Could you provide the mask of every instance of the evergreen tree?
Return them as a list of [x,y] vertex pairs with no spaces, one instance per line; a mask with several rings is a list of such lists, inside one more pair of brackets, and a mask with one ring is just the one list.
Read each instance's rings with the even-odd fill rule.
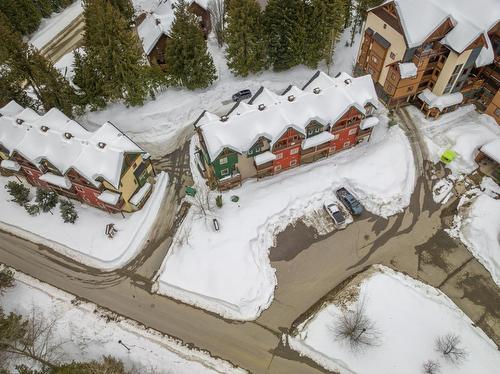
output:
[[350,0],[326,0],[327,12],[328,35],[327,40],[326,48],[324,49],[325,53],[325,58],[329,72],[331,66],[336,44],[340,38],[341,34],[345,29],[347,15],[350,11]]
[[37,188],[35,201],[39,204],[40,207],[43,212],[48,212],[54,208],[57,205],[58,201],[58,195],[53,191],[45,189],[39,188]]
[[35,216],[39,214],[40,212],[40,205],[36,204],[30,204],[28,203],[24,205],[24,207],[27,213],[31,216]]
[[204,88],[208,86],[217,78],[216,73],[216,69],[211,56],[208,51],[206,42],[200,29],[198,23],[196,16],[188,10],[188,6],[185,0],[179,0],[175,8],[175,19],[172,25],[170,34],[171,38],[167,44],[165,53],[166,69],[170,82],[174,85],[181,86],[191,89]]
[[14,274],[12,270],[5,268],[1,270],[0,271],[0,296],[4,294],[6,288],[9,288],[14,286]]
[[0,0],[0,12],[4,13],[9,20],[14,29],[24,35],[29,34],[37,30],[40,24],[42,16],[41,12],[36,6],[32,0]]
[[118,10],[119,10],[122,15],[129,23],[130,24],[132,24],[134,20],[134,8],[130,0],[107,0]]
[[75,208],[73,203],[71,201],[67,200],[62,200],[60,203],[60,212],[64,222],[66,223],[70,223],[74,224],[76,221],[78,217],[78,215]]
[[269,0],[264,13],[265,30],[268,38],[268,57],[275,71],[285,70],[300,64],[303,60],[305,37],[305,4],[303,0]]
[[354,43],[355,35],[361,32],[362,27],[363,23],[366,18],[367,14],[367,10],[373,7],[380,5],[384,0],[358,0],[355,4],[353,12],[355,13],[353,17],[351,34],[350,45],[351,47]]
[[225,32],[225,40],[227,44],[226,53],[227,63],[229,68],[235,75],[246,76],[251,73],[256,73],[262,70],[266,67],[267,59],[266,38],[263,23],[263,15],[259,4],[254,0],[239,0],[237,1],[230,1],[227,6],[227,26]]
[[34,101],[26,92],[22,87],[23,87],[24,80],[20,77],[13,73],[7,66],[3,66],[0,70],[0,107],[5,105],[12,100],[15,100],[16,102],[24,107],[29,107],[35,110],[38,109]]
[[146,65],[138,37],[135,31],[130,27],[129,23],[123,16],[110,2],[99,0],[84,0],[85,31],[84,40],[84,54],[75,53],[75,75],[74,82],[81,88],[83,95],[83,103],[90,105],[92,109],[103,108],[107,102],[123,100],[129,105],[141,105],[146,97],[153,94],[156,87],[150,67]]
[[12,201],[18,203],[19,205],[23,205],[27,203],[28,203],[30,190],[23,184],[15,181],[9,181],[4,187],[7,189],[9,194],[13,197]]
[[[0,13],[0,35],[2,35],[2,42],[0,45],[0,61],[2,61],[3,65],[18,82],[25,82],[32,87],[34,92],[46,111],[56,106],[68,116],[72,116],[73,103],[77,100],[73,90],[69,84],[47,59],[40,54],[37,50],[23,41],[21,35],[13,30],[10,24],[4,15]],[[16,91],[15,86],[12,90]]]
[[93,361],[89,362],[74,362],[69,364],[63,365],[57,368],[52,369],[48,374],[118,374],[123,374],[132,373],[125,369],[123,362],[110,356],[105,356],[102,362]]

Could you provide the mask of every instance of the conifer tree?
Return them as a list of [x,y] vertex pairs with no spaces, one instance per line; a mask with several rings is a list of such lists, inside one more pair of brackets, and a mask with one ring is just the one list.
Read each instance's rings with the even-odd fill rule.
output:
[[60,203],[60,210],[61,216],[64,222],[66,223],[70,223],[74,224],[78,218],[78,214],[73,203],[69,200],[62,200]]
[[107,102],[123,100],[127,105],[141,105],[147,96],[153,94],[154,84],[152,80],[151,68],[146,64],[138,36],[124,17],[110,2],[99,0],[85,0],[84,5],[85,30],[84,41],[84,54],[75,53],[75,76],[74,81],[81,89],[83,93],[83,102],[90,105],[92,109],[102,108]]
[[228,2],[227,10],[227,26],[225,32],[225,40],[227,44],[226,55],[228,66],[235,75],[246,76],[251,73],[256,73],[262,70],[266,67],[267,59],[267,54],[265,33],[263,25],[263,15],[259,4],[254,0],[240,0]]
[[36,31],[40,24],[42,16],[41,12],[36,6],[32,0],[0,0],[0,11],[6,15],[14,29],[24,35],[26,35]]
[[6,188],[8,192],[12,197],[12,201],[15,202],[20,205],[24,205],[24,204],[28,203],[30,190],[23,184],[15,181],[9,181],[4,187]]
[[170,82],[174,85],[181,86],[191,89],[204,88],[208,86],[217,78],[216,73],[216,69],[211,56],[208,51],[206,42],[195,15],[188,10],[188,6],[185,0],[179,0],[175,8],[175,19],[172,25],[170,35],[171,38],[167,44],[165,53],[166,69]]
[[305,4],[303,0],[269,0],[264,13],[265,30],[267,34],[268,42],[268,58],[275,71],[285,70],[300,64],[303,60],[305,37]]
[[133,23],[134,19],[134,9],[132,4],[130,0],[108,0],[115,9],[119,10],[123,17],[131,24]]
[[327,14],[328,34],[326,47],[324,50],[326,63],[329,71],[331,66],[336,43],[340,38],[342,32],[344,31],[346,23],[346,17],[350,10],[350,0],[327,0],[325,1],[327,8]]
[[10,24],[4,15],[0,13],[0,35],[2,35],[2,42],[0,45],[0,60],[8,71],[21,82],[25,81],[31,87],[46,111],[55,106],[69,116],[72,116],[73,104],[77,100],[73,90],[69,84],[47,59],[42,56],[35,48],[30,46],[22,40],[21,35],[13,30]]

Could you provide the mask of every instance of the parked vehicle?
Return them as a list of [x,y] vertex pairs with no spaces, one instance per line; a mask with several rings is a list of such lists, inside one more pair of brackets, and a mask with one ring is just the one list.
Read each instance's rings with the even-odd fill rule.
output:
[[214,218],[213,220],[213,224],[215,231],[219,231],[220,230],[220,226],[218,220]]
[[334,222],[334,224],[338,227],[342,227],[346,224],[346,219],[338,204],[336,203],[328,203],[330,204],[325,203],[324,206],[325,209]]
[[252,95],[250,90],[249,89],[245,89],[235,93],[232,97],[232,99],[234,102],[238,102],[245,99],[251,98]]
[[361,204],[346,188],[342,187],[336,191],[336,194],[339,200],[344,204],[351,214],[356,215],[360,215],[364,210],[363,206]]

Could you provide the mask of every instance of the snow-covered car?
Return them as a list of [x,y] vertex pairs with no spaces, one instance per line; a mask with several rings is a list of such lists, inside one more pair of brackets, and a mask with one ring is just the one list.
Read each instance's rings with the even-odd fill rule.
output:
[[338,204],[336,203],[326,203],[325,202],[324,207],[328,214],[332,219],[337,227],[342,227],[346,224],[346,219]]
[[364,210],[363,206],[361,204],[346,188],[342,187],[336,191],[337,198],[341,201],[351,214],[356,215],[361,215]]

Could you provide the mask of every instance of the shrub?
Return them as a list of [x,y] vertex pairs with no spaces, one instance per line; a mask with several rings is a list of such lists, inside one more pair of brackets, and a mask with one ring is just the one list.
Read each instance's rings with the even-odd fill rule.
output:
[[38,215],[40,212],[40,206],[37,204],[30,204],[28,203],[24,205],[25,210],[27,211],[29,215],[34,216]]
[[23,206],[24,204],[28,203],[30,190],[25,186],[21,183],[14,181],[9,181],[5,187],[13,198],[12,201],[13,201]]
[[57,205],[58,201],[58,195],[53,191],[45,189],[39,188],[37,188],[36,195],[36,201],[39,205],[40,207],[43,212],[48,212],[54,208]]
[[67,223],[75,223],[78,217],[78,215],[75,208],[73,203],[71,201],[67,200],[62,200],[60,203],[60,210],[61,216],[64,222]]
[[222,208],[223,204],[223,202],[222,195],[218,195],[216,198],[216,205],[218,208]]

